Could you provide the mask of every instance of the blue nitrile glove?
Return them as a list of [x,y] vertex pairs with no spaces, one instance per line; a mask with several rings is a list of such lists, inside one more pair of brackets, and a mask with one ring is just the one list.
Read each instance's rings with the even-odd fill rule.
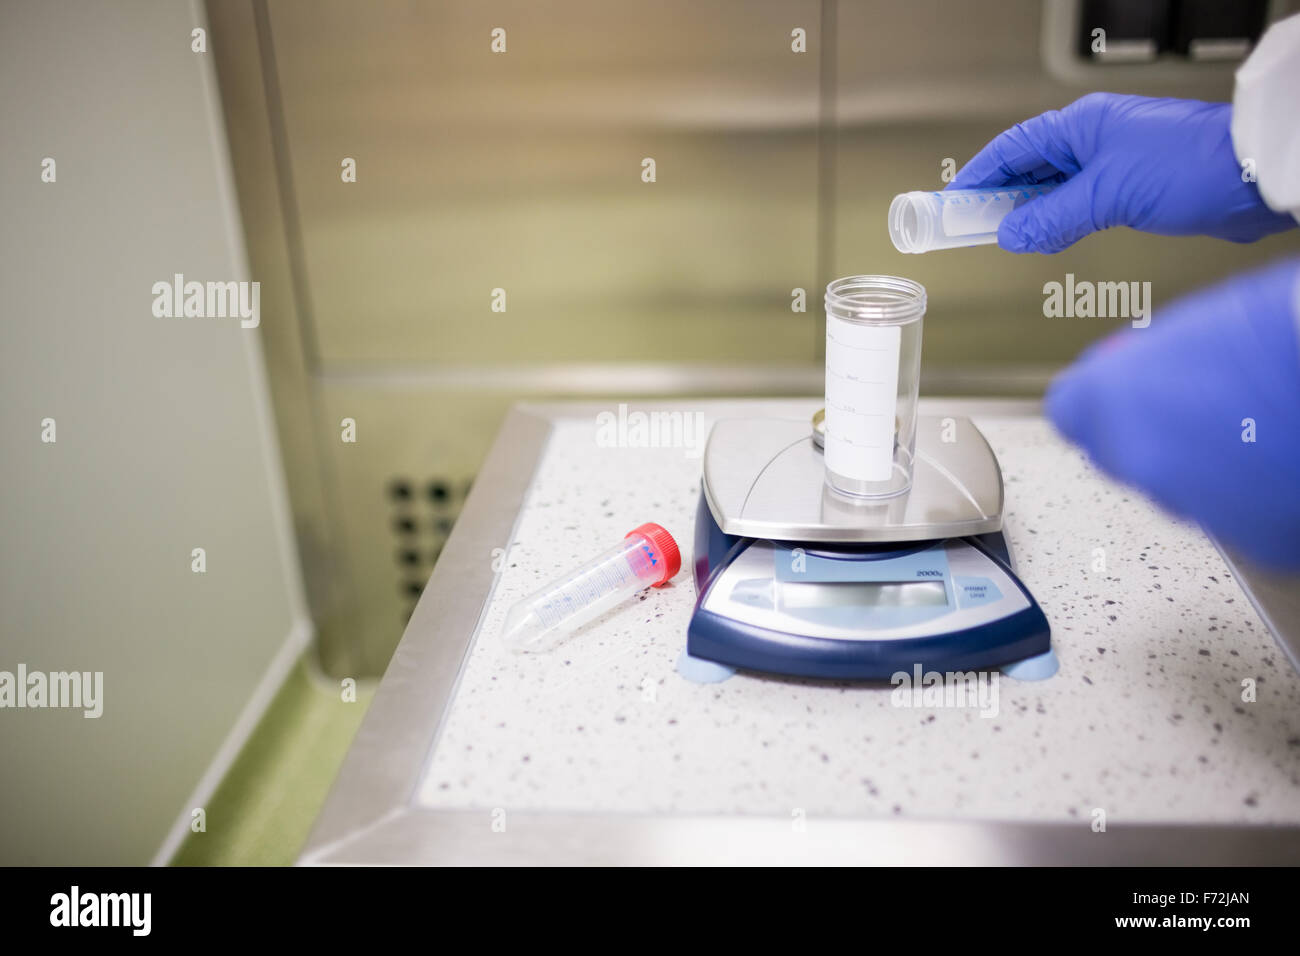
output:
[[1139,488],[1169,510],[1200,522],[1209,533],[1264,565],[1300,569],[1300,337],[1296,313],[1300,307],[1300,259],[1292,259],[1238,277],[1169,305],[1145,329],[1128,329],[1096,345],[1054,381],[1046,397],[1046,414],[1066,437],[1082,446],[1102,471]]
[[1253,182],[1242,182],[1242,168],[1234,154],[1229,130],[1231,105],[1094,92],[1057,111],[1050,111],[1017,125],[996,137],[962,168],[948,188],[974,188],[1056,181],[1063,186],[1014,210],[1000,223],[998,245],[1011,252],[1057,253],[1092,232],[1120,225],[1162,235],[1206,235],[1236,241],[1251,241],[1296,225],[1294,218],[1268,209]]

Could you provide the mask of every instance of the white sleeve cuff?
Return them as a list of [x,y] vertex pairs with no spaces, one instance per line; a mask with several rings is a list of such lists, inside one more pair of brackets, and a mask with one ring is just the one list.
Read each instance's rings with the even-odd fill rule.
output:
[[1237,71],[1231,132],[1235,154],[1245,170],[1248,162],[1253,167],[1261,196],[1270,208],[1278,212],[1289,212],[1300,221],[1300,100],[1295,92],[1300,89],[1300,17],[1299,13],[1276,23],[1262,36],[1254,51]]

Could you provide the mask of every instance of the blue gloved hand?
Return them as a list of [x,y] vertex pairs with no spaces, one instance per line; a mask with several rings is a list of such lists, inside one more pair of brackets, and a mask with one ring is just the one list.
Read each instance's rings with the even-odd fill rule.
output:
[[1300,270],[1300,259],[1292,259],[1238,277],[1167,306],[1146,329],[1129,329],[1096,345],[1054,381],[1046,397],[1046,414],[1066,437],[1082,446],[1100,468],[1120,480],[1138,487],[1170,511],[1198,521],[1212,535],[1264,565],[1300,569]]
[[1094,231],[1122,225],[1161,235],[1207,235],[1235,241],[1252,241],[1297,224],[1290,216],[1273,212],[1265,205],[1254,183],[1245,182],[1230,139],[1231,105],[1095,93],[1081,98],[1062,110],[1045,112],[998,135],[961,169],[948,188],[974,188],[1056,182],[1063,186],[1014,210],[1000,224],[997,243],[1007,251],[1056,253]]

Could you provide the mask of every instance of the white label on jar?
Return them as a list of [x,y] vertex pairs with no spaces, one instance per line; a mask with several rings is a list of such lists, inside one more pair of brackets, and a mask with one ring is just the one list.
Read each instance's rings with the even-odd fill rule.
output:
[[839,475],[862,481],[887,481],[892,477],[895,439],[895,423],[901,335],[901,327],[897,325],[873,325],[851,322],[828,315],[827,324],[825,404],[825,459],[827,467]]

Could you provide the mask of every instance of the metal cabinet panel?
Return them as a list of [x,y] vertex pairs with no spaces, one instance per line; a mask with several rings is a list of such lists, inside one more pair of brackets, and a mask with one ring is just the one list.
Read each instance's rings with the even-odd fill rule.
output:
[[[575,0],[556,3],[273,2],[269,17],[322,363],[603,360],[788,360],[792,354],[815,356],[815,322],[790,312],[791,288],[815,286],[819,4],[811,2],[609,3]],[[809,53],[791,52],[791,29],[808,30]],[[357,160],[357,183],[340,181],[344,157]],[[490,51],[492,29],[506,30],[506,53]],[[505,289],[507,312],[492,312],[493,289]],[[642,160],[656,160],[656,182],[642,182]]]
[[[348,558],[356,623],[344,654],[327,647],[327,667],[338,674],[381,674],[397,643],[466,498],[480,464],[515,397],[513,393],[487,392],[469,394],[457,389],[423,388],[391,389],[373,385],[331,384],[321,389],[325,426],[326,465],[334,474],[342,504],[337,515],[339,538]],[[345,418],[355,422],[355,442],[343,442],[341,424]],[[486,564],[494,560],[490,550],[477,557]],[[508,541],[495,543],[504,550]]]

